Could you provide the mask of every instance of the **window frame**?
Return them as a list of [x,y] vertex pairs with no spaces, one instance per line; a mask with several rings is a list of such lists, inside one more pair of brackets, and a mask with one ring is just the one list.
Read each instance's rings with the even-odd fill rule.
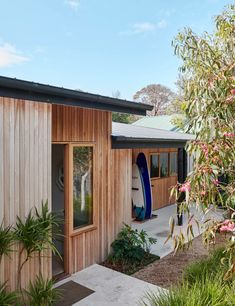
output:
[[[160,177],[160,153],[158,152],[154,153],[150,153],[149,155],[149,157],[150,161],[149,159],[150,167],[150,179],[159,179]],[[152,157],[153,155],[157,155],[158,157],[158,176],[151,177],[151,155]]]
[[169,172],[169,168],[170,164],[169,166],[170,158],[169,151],[163,151],[162,153],[161,151],[159,155],[163,154],[167,154],[168,158],[167,167],[168,168],[167,175],[162,177],[161,176],[161,172],[160,165],[161,167],[160,162],[160,155],[159,158],[159,178],[161,179],[165,179],[170,177]]
[[[94,206],[95,200],[95,173],[94,175],[95,169],[95,145],[96,144],[88,142],[90,143],[82,142],[84,143],[69,143],[68,146],[69,150],[68,167],[68,192],[67,207],[69,214],[68,220],[70,236],[72,237],[88,231],[94,230],[97,228],[97,224],[95,210]],[[74,228],[74,223],[73,190],[73,151],[74,147],[92,147],[92,223],[87,225],[81,226]]]

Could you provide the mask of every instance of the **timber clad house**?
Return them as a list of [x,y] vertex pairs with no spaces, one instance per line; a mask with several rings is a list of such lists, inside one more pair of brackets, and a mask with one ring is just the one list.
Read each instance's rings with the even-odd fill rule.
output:
[[[148,162],[151,178],[153,201],[153,210],[173,203],[175,199],[169,200],[169,188],[179,180],[183,181],[186,174],[186,156],[183,148],[191,136],[186,134],[128,125],[112,123],[112,112],[119,112],[146,115],[146,111],[151,110],[151,106],[119,99],[4,77],[0,77],[0,220],[6,226],[15,224],[17,215],[23,219],[34,205],[40,208],[42,200],[48,200],[50,209],[64,220],[61,229],[65,236],[55,243],[64,261],[52,255],[43,257],[43,272],[45,276],[74,273],[94,263],[100,263],[106,258],[110,250],[110,245],[120,230],[124,222],[130,224],[132,220],[132,166],[139,152],[144,152]],[[9,280],[9,284],[12,289],[16,288],[17,252],[13,252],[10,260],[4,257],[0,269],[0,281]],[[23,287],[39,273],[36,259],[31,258],[24,267],[22,281]]]

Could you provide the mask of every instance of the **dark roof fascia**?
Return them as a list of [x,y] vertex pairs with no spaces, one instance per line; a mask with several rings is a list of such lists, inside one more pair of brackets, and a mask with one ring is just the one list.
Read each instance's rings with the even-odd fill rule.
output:
[[187,142],[187,140],[178,140],[174,139],[170,140],[169,139],[165,140],[161,139],[157,139],[149,138],[150,139],[144,138],[130,138],[119,136],[112,136],[112,148],[114,149],[141,148],[184,148]]
[[119,99],[104,96],[68,89],[26,81],[5,77],[0,77],[0,96],[14,98],[19,99],[23,99],[47,103],[81,107],[84,108],[88,108],[118,112],[128,113],[140,115],[146,115],[146,111],[152,109],[152,106],[145,104]]

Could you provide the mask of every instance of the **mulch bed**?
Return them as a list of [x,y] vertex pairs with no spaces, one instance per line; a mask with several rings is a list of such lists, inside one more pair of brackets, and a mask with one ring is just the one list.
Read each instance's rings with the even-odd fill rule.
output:
[[114,262],[108,259],[101,264],[102,265],[106,267],[125,274],[130,275],[143,268],[148,265],[157,260],[159,260],[159,256],[151,254],[146,253],[146,255],[143,259],[141,263],[137,264],[126,263],[118,262]]
[[[192,246],[188,249],[184,251],[180,251],[175,255],[172,253],[163,258],[152,263],[132,275],[132,276],[142,280],[164,288],[169,288],[178,284],[182,279],[183,272],[186,266],[193,262],[197,261],[209,255],[209,251],[205,247],[202,242],[202,237],[200,236],[193,240]],[[224,245],[226,240],[224,235],[217,234],[216,238],[216,242],[215,246],[210,246],[211,249],[219,247]]]

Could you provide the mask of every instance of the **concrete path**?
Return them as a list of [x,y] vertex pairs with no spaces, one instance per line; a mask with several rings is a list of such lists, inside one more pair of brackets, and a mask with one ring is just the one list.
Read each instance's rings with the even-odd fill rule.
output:
[[57,287],[68,281],[72,280],[95,291],[94,293],[82,300],[74,304],[78,306],[133,306],[138,305],[138,303],[147,291],[154,291],[155,293],[160,292],[166,290],[159,287],[140,280],[112,270],[97,264],[95,264],[87,268],[56,284]]
[[[148,234],[148,235],[157,239],[157,243],[151,247],[151,253],[160,256],[161,258],[171,253],[174,249],[172,240],[170,240],[165,244],[167,238],[169,233],[169,220],[171,216],[175,219],[175,234],[179,234],[181,230],[185,235],[186,233],[188,221],[188,217],[184,216],[183,222],[183,226],[177,226],[177,217],[176,210],[177,212],[176,204],[174,204],[155,211],[153,213],[158,215],[156,219],[149,220],[143,223],[135,222],[132,223],[132,227],[139,230],[144,229]],[[193,205],[190,209],[191,213],[194,214],[201,225],[200,232],[199,232],[197,227],[196,222],[192,222],[195,238],[199,235],[204,231],[203,222],[209,218],[213,218],[217,220],[221,220],[224,212],[223,210],[215,209],[211,209],[206,216],[198,211]]]

